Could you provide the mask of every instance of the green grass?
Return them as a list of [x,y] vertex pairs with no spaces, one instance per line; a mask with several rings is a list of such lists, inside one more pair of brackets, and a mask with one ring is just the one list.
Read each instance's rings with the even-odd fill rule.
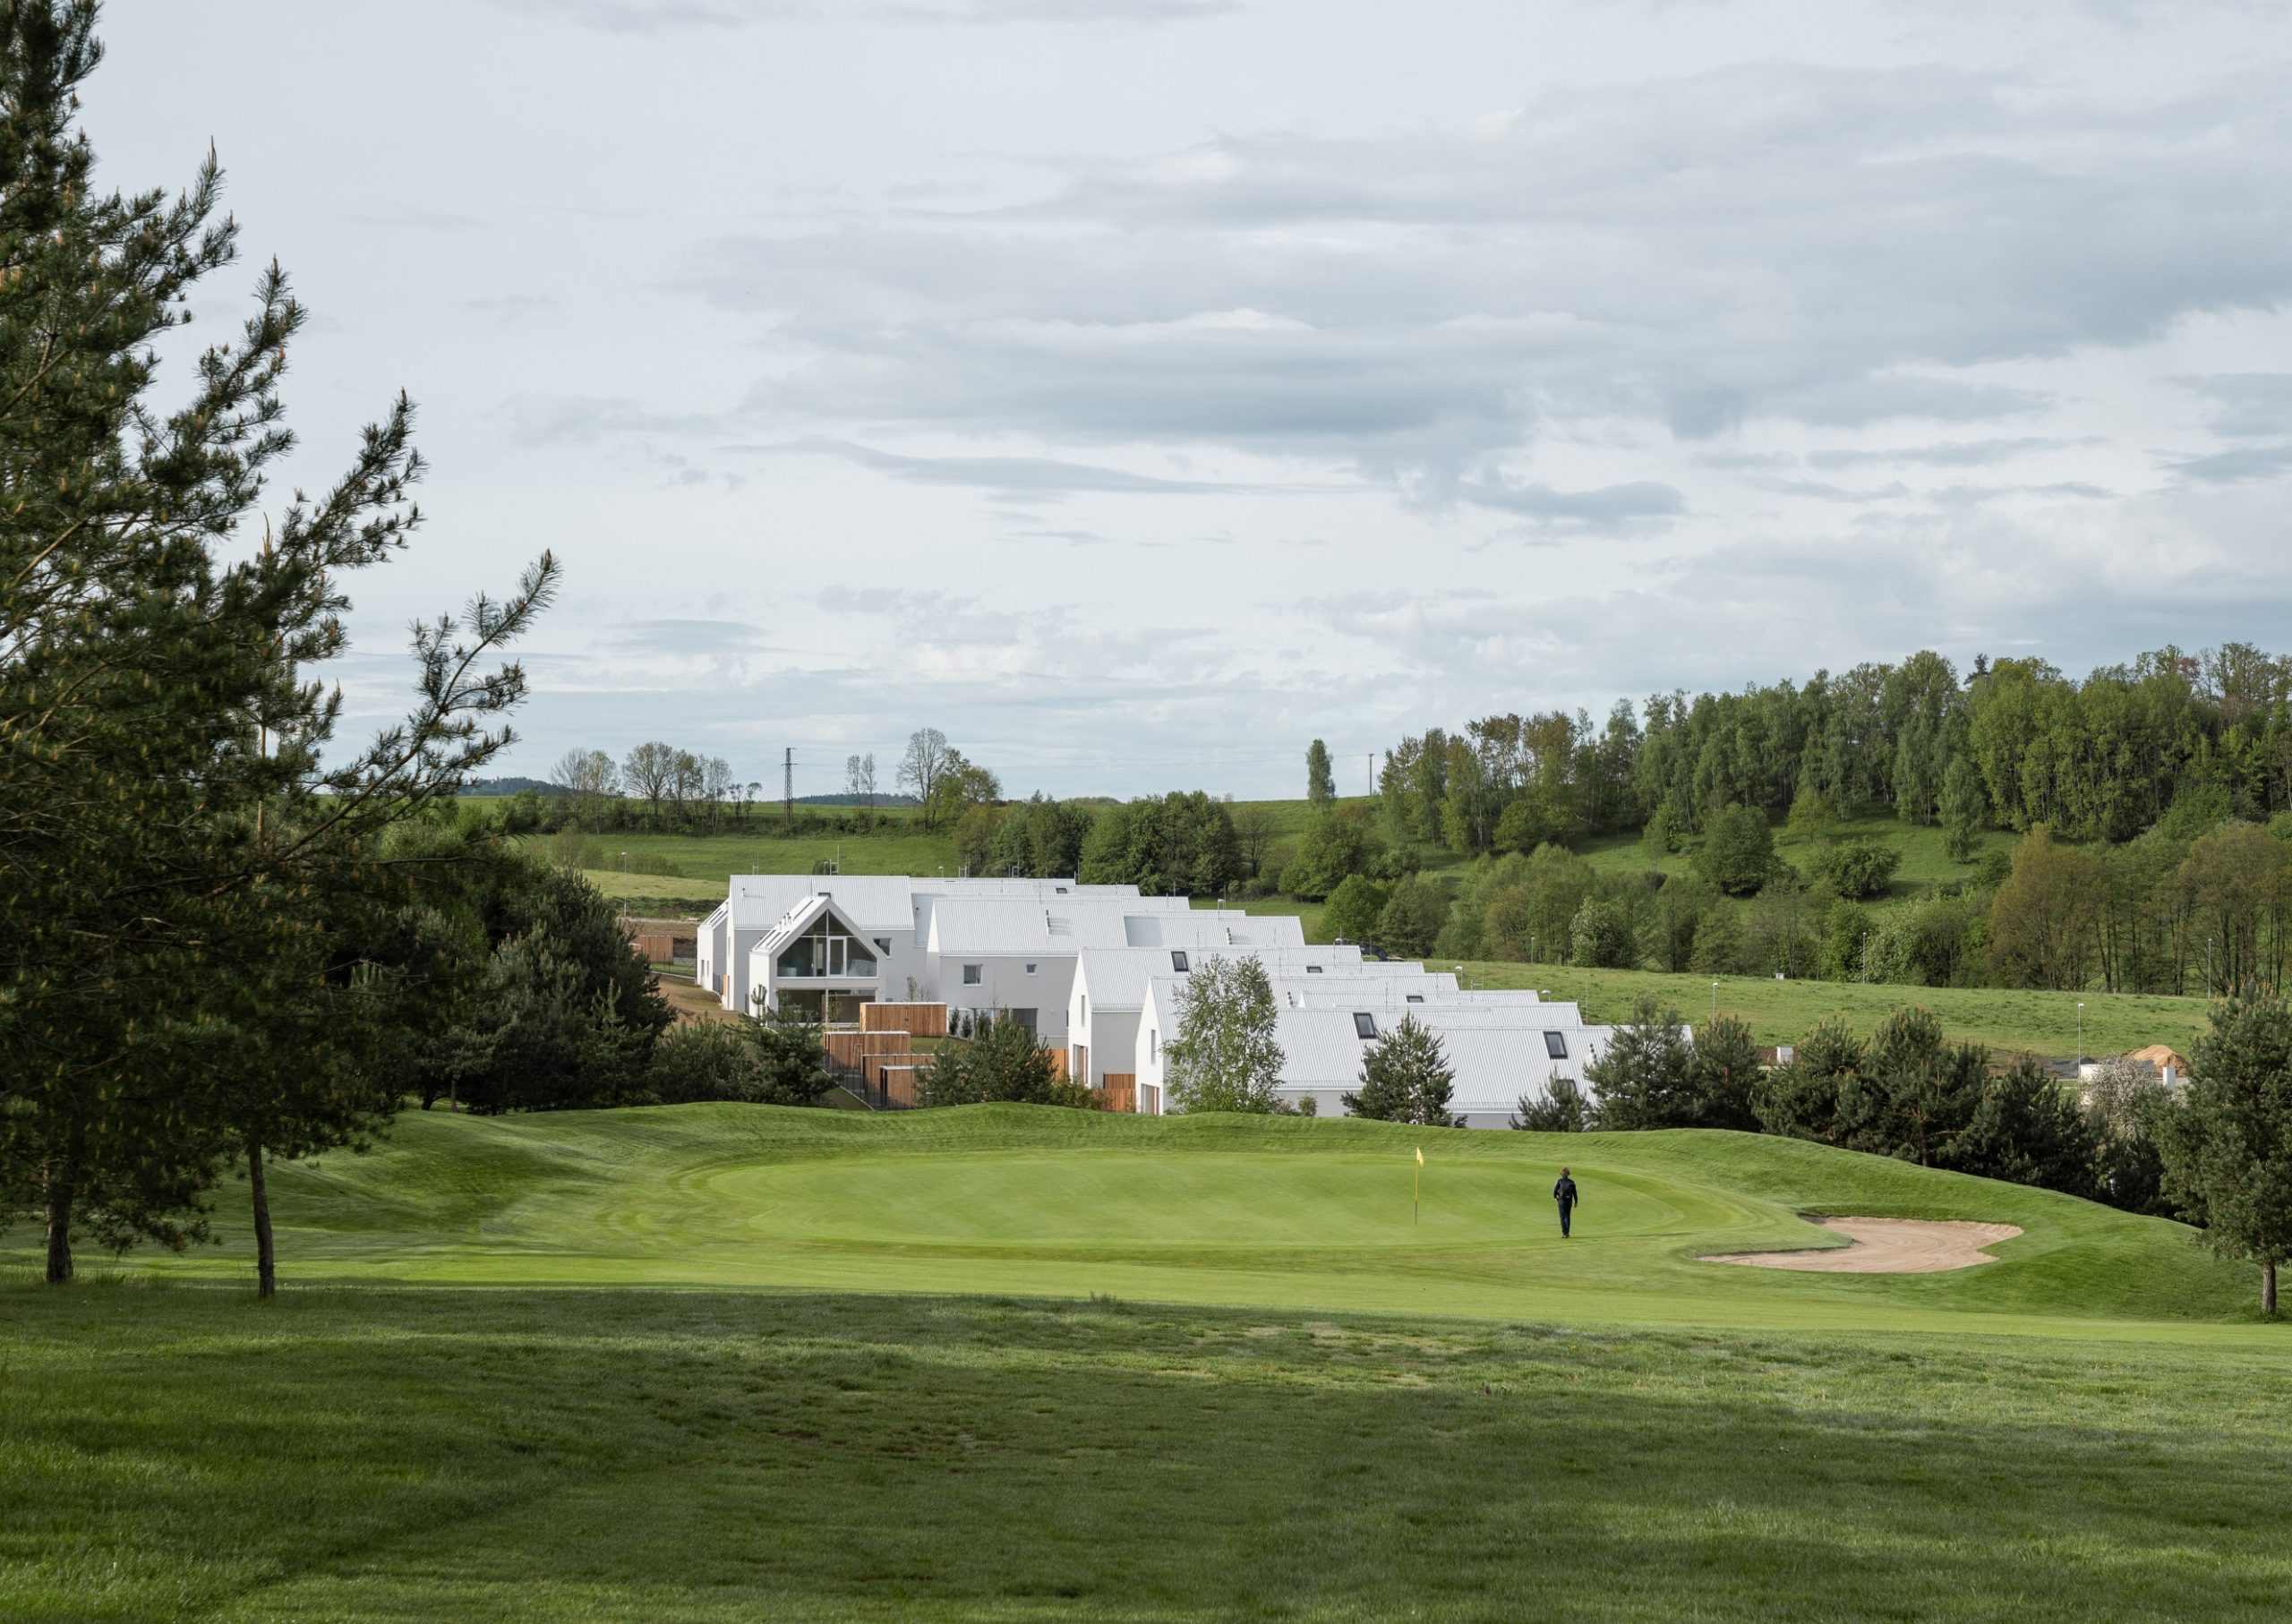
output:
[[[288,1270],[304,1282],[517,1286],[589,1284],[1116,1296],[1200,1303],[1723,1327],[2092,1333],[2100,1321],[2150,1337],[2242,1313],[2251,1271],[2200,1255],[2179,1227],[2040,1192],[1775,1138],[1693,1133],[1557,1136],[1420,1132],[1354,1120],[1136,1117],[1013,1107],[885,1115],[719,1106],[495,1118],[412,1112],[378,1151],[278,1169],[272,1194]],[[2015,1223],[2028,1233],[1998,1249],[2000,1264],[1944,1276],[1869,1278],[1717,1269],[1702,1253],[1820,1244],[1800,1213],[1956,1218]],[[140,1278],[237,1279],[247,1271],[243,1242],[187,1255],[140,1254],[129,1266]],[[1548,1184],[1563,1159],[1586,1188],[1586,1238],[1564,1244],[1550,1221]],[[1419,1144],[1429,1157],[1421,1218],[1411,1221],[1408,1172]]]
[[[1716,1008],[1749,1021],[1761,1044],[1797,1043],[1820,1020],[1837,1015],[1867,1034],[1893,1009],[1915,1004],[1933,1011],[1953,1040],[1979,1042],[1997,1051],[2065,1058],[2076,1053],[2081,1001],[2085,1052],[2096,1056],[2124,1053],[2162,1041],[2186,1053],[2208,1025],[2211,1006],[2204,999],[2163,996],[1916,987],[1737,977],[1717,978]],[[1560,964],[1475,962],[1463,965],[1459,985],[1477,988],[1534,988],[1581,1002],[1590,1021],[1624,1020],[1636,999],[1646,995],[1677,1006],[1691,1022],[1705,1020],[1713,1006],[1713,978],[1695,974],[1581,969]]]
[[[2292,1442],[2292,1330],[2254,1319],[2250,1272],[2205,1258],[2182,1229],[2054,1196],[1784,1141],[1710,1134],[1431,1134],[1351,1122],[1123,1119],[1013,1107],[881,1115],[697,1107],[496,1120],[412,1115],[383,1150],[275,1173],[288,1288],[273,1304],[252,1300],[238,1236],[215,1257],[134,1260],[108,1284],[0,1285],[0,1619],[2279,1619],[2292,1605],[2279,1466]],[[2001,1218],[2026,1228],[1987,1267],[1929,1278],[1797,1275],[1697,1263],[1701,1251],[1815,1241],[1801,1210]],[[1558,1241],[1544,1194],[1563,1155],[1586,1190],[1578,1241]],[[1408,1151],[1427,1146],[1424,1224],[1407,1221]]]

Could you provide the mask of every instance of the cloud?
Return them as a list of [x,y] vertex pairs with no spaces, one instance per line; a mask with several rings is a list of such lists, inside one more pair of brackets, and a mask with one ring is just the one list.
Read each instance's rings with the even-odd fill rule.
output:
[[1162,477],[1049,458],[993,456],[919,457],[892,453],[848,441],[808,439],[782,445],[755,446],[742,449],[770,455],[818,455],[842,458],[909,483],[988,490],[1012,500],[1054,499],[1086,492],[1133,495],[1191,495],[1263,491],[1268,487]]
[[833,6],[821,0],[808,4],[802,0],[483,0],[497,10],[615,34],[652,34],[700,29],[732,29],[780,21],[815,21],[845,17],[886,23],[992,25],[1028,24],[1099,25],[1152,25],[1190,21],[1223,15],[1240,9],[1235,0],[883,0],[879,3]]
[[663,618],[621,620],[610,627],[605,640],[614,650],[638,654],[709,656],[769,652],[761,628],[750,623],[726,620]]
[[2216,433],[2234,437],[2265,437],[2292,434],[2292,372],[2244,372],[2178,380],[2184,386],[2211,398],[2218,406],[2210,425]]
[[1138,445],[1213,445],[1347,464],[1381,479],[1450,481],[1490,455],[1539,443],[1557,426],[1610,419],[1699,440],[1760,425],[1980,424],[2047,414],[2055,397],[2000,368],[2154,340],[2195,313],[2265,310],[2292,296],[2292,195],[2279,184],[2286,73],[2271,68],[2132,108],[2054,87],[1945,66],[1865,71],[1771,62],[1643,83],[1547,91],[1505,117],[1345,137],[1283,131],[1228,135],[1135,161],[1080,165],[1029,205],[982,210],[897,209],[713,242],[693,256],[677,284],[726,315],[751,320],[774,363],[742,405],[760,420],[807,432],[828,422]]
[[2226,483],[2273,479],[2292,471],[2292,443],[2235,448],[2211,454],[2181,459],[2172,466],[2181,478],[2202,483]]
[[1817,449],[1805,453],[1805,463],[1813,467],[1830,469],[1904,466],[1968,467],[1990,466],[2026,457],[2101,443],[2094,439],[2073,440],[2055,437],[2021,436],[1868,449]]
[[655,433],[680,436],[721,432],[724,419],[706,414],[662,413],[620,397],[517,396],[503,403],[512,438],[519,444],[536,447],[591,445],[618,435]]
[[1632,482],[1579,491],[1561,491],[1544,484],[1494,478],[1463,481],[1458,487],[1458,497],[1474,505],[1552,525],[1590,531],[1616,531],[1645,526],[1651,521],[1669,521],[1684,514],[1687,506],[1680,491],[1671,485],[1655,482]]

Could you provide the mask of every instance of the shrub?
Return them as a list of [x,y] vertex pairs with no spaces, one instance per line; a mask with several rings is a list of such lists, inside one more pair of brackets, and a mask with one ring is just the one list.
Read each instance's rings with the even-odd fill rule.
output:
[[661,1036],[653,1051],[649,1077],[652,1092],[664,1105],[722,1100],[753,1101],[758,1098],[758,1062],[755,1048],[739,1025],[731,1021],[707,1021],[675,1025]]
[[1757,892],[1768,880],[1775,868],[1773,837],[1764,815],[1756,808],[1732,803],[1712,818],[1696,860],[1698,869],[1712,883],[1729,894],[1744,895]]
[[1335,940],[1358,943],[1377,940],[1380,919],[1387,901],[1387,889],[1363,875],[1356,874],[1346,878],[1330,894],[1322,915],[1322,927]]
[[1631,969],[1636,958],[1636,947],[1631,930],[1618,910],[1609,902],[1588,897],[1579,907],[1571,924],[1569,935],[1569,962],[1581,968]]
[[1584,1132],[1590,1126],[1590,1111],[1577,1082],[1555,1071],[1550,1078],[1544,1096],[1521,1095],[1516,1113],[1509,1121],[1511,1129],[1537,1132]]
[[1005,1011],[974,1020],[971,1037],[945,1047],[918,1086],[919,1103],[930,1107],[989,1102],[1074,1104],[1071,1095],[1061,1096],[1061,1086],[1090,1094],[1087,1085],[1059,1079],[1053,1055],[1039,1044],[1036,1035]]
[[1823,843],[1815,852],[1812,862],[1814,876],[1841,898],[1861,899],[1881,894],[1888,886],[1902,858],[1899,850],[1869,837]]
[[1377,940],[1389,950],[1407,957],[1420,958],[1432,952],[1449,919],[1450,906],[1447,894],[1438,883],[1416,875],[1397,882],[1390,891],[1377,923]]

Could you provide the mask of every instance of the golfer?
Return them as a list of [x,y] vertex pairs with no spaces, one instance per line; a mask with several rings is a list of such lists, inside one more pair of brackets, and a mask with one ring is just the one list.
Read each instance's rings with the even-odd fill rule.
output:
[[1567,1167],[1563,1166],[1552,1192],[1557,1205],[1563,1238],[1569,1236],[1572,1209],[1580,1198],[1578,1188]]

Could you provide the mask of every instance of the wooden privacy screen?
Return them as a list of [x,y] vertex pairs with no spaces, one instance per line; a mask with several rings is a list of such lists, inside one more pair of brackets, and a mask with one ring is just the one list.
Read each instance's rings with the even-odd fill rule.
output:
[[860,1005],[860,1023],[863,1032],[901,1031],[913,1037],[936,1038],[947,1036],[947,1006],[943,1003],[907,1003],[873,1002]]
[[917,1081],[920,1073],[928,1068],[912,1064],[882,1064],[875,1067],[875,1081],[887,1103],[894,1106],[913,1108],[917,1103]]
[[1103,1109],[1131,1114],[1136,1110],[1135,1073],[1107,1073],[1104,1077],[1102,1088]]
[[870,1032],[827,1031],[821,1038],[829,1059],[836,1064],[863,1073],[871,1060],[909,1056],[913,1053],[911,1038],[902,1030]]

